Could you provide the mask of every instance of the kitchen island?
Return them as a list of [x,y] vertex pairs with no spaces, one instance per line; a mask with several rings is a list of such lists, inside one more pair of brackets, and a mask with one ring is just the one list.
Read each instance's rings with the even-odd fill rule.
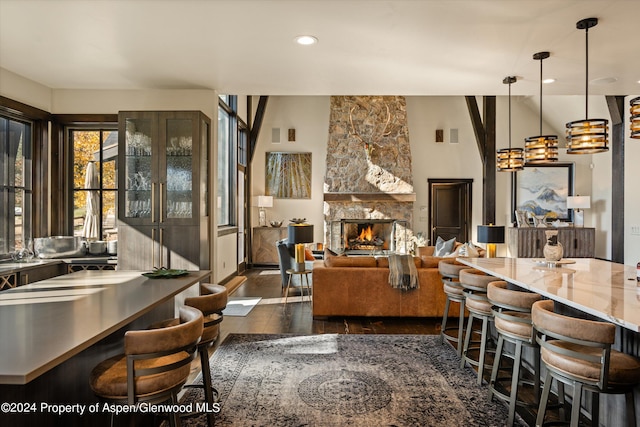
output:
[[[547,263],[540,259],[524,258],[457,258],[457,261],[525,289],[539,294],[556,302],[555,311],[576,317],[607,321],[617,325],[615,349],[639,357],[640,353],[640,288],[636,278],[636,269],[631,266],[590,258],[563,259],[559,264]],[[627,425],[624,419],[624,398],[620,396],[601,395],[600,425],[615,427]],[[640,425],[640,384],[635,389],[636,425]]]
[[[209,278],[211,271],[193,271],[182,277],[167,279],[150,279],[142,276],[140,271],[81,271],[0,292],[0,385],[0,401],[26,404],[35,403],[83,404],[97,401],[89,387],[89,372],[98,362],[123,351],[122,339],[126,330],[146,328],[150,323],[174,316],[174,297],[196,284]],[[42,413],[28,414],[15,414],[0,413],[0,425],[35,425],[32,423],[56,421]],[[65,425],[91,424],[91,420],[72,414]]]

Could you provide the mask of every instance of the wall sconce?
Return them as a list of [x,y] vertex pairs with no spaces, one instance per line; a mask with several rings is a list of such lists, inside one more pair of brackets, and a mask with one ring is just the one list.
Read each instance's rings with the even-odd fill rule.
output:
[[487,244],[487,258],[496,258],[496,244],[500,243],[504,243],[505,239],[505,226],[498,226],[490,224],[491,225],[478,225],[477,230],[477,234],[478,242]]
[[292,128],[288,129],[288,141],[291,142],[295,142],[296,140],[296,133],[295,128]]
[[590,196],[568,196],[567,199],[567,208],[574,209],[574,226],[579,227],[584,227],[584,212],[580,209],[586,209],[590,208]]
[[630,137],[636,139],[640,139],[640,97],[637,97],[630,100],[630,111],[631,115],[630,122],[630,128],[631,132]]
[[436,143],[440,143],[444,142],[444,134],[443,129],[437,129],[435,135],[435,141]]
[[256,204],[259,208],[259,226],[263,227],[267,227],[266,212],[264,208],[270,207],[269,208],[273,206],[273,196],[260,195],[262,196],[257,196],[257,200]]

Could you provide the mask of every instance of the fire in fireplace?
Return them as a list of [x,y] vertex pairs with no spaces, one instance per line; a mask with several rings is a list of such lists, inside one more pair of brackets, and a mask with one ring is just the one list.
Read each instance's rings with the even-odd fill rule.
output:
[[394,220],[350,220],[342,219],[341,226],[345,251],[378,251],[391,249],[393,238],[393,228]]

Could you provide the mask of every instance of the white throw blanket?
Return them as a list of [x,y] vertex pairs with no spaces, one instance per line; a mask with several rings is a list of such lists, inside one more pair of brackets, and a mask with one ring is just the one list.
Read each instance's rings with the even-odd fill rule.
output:
[[418,274],[412,255],[393,255],[393,254],[389,256],[389,268],[390,272],[389,277],[389,282],[392,287],[397,289],[406,290],[415,289],[419,287]]

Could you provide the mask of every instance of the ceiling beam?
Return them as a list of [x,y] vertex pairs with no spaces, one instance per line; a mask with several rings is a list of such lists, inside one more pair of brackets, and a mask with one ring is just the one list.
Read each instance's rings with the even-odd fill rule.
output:
[[483,166],[483,187],[482,212],[483,224],[496,224],[496,210],[496,105],[496,96],[483,96],[483,116],[481,120],[477,101],[475,96],[465,96],[466,101],[473,127],[480,156]]
[[260,96],[254,120],[251,126],[250,135],[249,145],[250,151],[249,162],[251,162],[253,158],[254,153],[260,131],[266,110],[268,100],[268,96]]
[[625,188],[624,176],[625,152],[625,115],[624,96],[605,96],[612,121],[611,134],[612,170],[611,183],[612,192],[611,209],[611,224],[612,228],[611,239],[611,246],[612,250],[611,261],[620,263],[624,263],[624,204],[625,200],[624,196]]

